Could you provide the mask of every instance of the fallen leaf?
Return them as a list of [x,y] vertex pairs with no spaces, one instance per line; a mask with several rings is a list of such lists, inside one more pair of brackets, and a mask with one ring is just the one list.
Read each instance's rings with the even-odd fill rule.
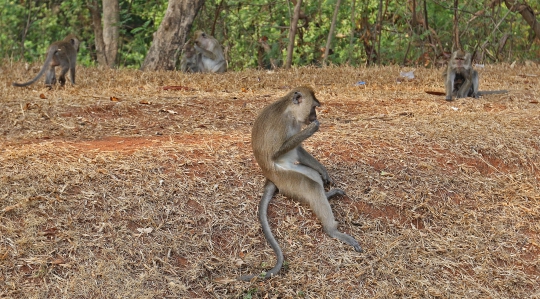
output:
[[436,91],[426,91],[424,92],[432,95],[445,95],[445,94],[444,92]]
[[148,234],[152,232],[154,230],[150,227],[146,228],[137,228],[137,232],[138,230],[141,234],[144,233]]
[[165,86],[164,85],[163,90],[183,90],[188,91],[192,90],[191,88],[183,86]]
[[40,95],[41,100],[42,99],[47,99],[45,95],[42,93]]
[[382,176],[392,177],[395,176],[391,173],[383,171],[381,171],[380,174]]
[[65,260],[62,259],[62,258],[58,258],[54,260],[50,263],[54,265],[65,264]]
[[142,100],[138,103],[148,105],[152,104],[152,102],[146,100]]
[[115,101],[115,102],[119,101],[119,98],[112,96],[110,98],[111,101]]
[[176,111],[172,110],[171,110],[162,109],[158,111],[161,112],[166,112],[172,114],[178,114]]
[[213,281],[217,282],[215,283],[226,284],[234,282],[237,281],[237,280],[229,278],[217,278]]
[[242,259],[236,259],[234,262],[235,266],[238,268],[239,268],[246,264]]

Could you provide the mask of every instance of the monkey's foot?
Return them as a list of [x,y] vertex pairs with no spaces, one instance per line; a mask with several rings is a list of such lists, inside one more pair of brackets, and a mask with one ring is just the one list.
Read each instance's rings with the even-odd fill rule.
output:
[[327,198],[328,199],[329,199],[338,195],[342,195],[342,196],[346,195],[345,191],[344,191],[341,189],[333,189],[328,192],[325,193]]
[[361,246],[360,248],[360,243],[359,245],[357,241],[356,243],[356,239],[355,241],[353,238],[354,242],[353,244],[349,244],[354,248],[354,251],[359,252],[364,252],[364,250],[363,250]]
[[357,245],[353,245],[354,250],[361,253],[363,252],[363,250],[360,246],[359,244],[355,244]]
[[359,252],[363,252],[363,250],[360,246],[358,242],[351,236],[347,234],[340,232],[336,230],[330,233],[328,233],[331,237],[335,238],[353,247],[355,251]]

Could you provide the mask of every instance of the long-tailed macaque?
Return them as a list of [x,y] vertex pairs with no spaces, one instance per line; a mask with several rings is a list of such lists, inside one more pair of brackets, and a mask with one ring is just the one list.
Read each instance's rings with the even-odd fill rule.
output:
[[[323,184],[328,184],[332,182],[325,167],[302,147],[302,142],[314,134],[319,128],[315,108],[320,106],[320,102],[316,98],[312,89],[308,87],[300,87],[293,90],[282,98],[263,109],[255,121],[252,131],[252,146],[256,160],[266,178],[264,190],[259,207],[259,219],[266,239],[273,249],[277,257],[277,263],[273,268],[260,277],[268,278],[277,274],[280,270],[284,261],[282,250],[271,232],[267,216],[267,209],[270,201],[277,189],[285,195],[301,201],[307,203],[322,223],[324,231],[330,236],[352,246],[357,252],[362,252],[360,245],[353,237],[339,231],[328,199],[337,195],[346,195],[342,189],[333,189],[326,193]],[[252,279],[255,275],[241,276],[241,280],[247,281]],[[302,130],[304,123],[306,128]]]
[[191,40],[190,40],[183,46],[183,53],[180,66],[180,70],[183,72],[194,73],[201,72],[202,64],[201,58],[202,54],[197,52]]
[[453,97],[462,98],[471,96],[475,98],[478,96],[478,85],[479,83],[477,71],[472,68],[471,59],[471,54],[460,50],[453,53],[448,64],[447,70],[443,75],[445,76],[446,98],[447,101],[451,101]]
[[442,73],[445,80],[446,94],[446,100],[451,102],[453,97],[460,98],[470,97],[477,98],[482,95],[507,93],[507,90],[479,91],[479,76],[477,71],[472,68],[472,55],[461,50],[458,50],[453,53],[448,64],[447,70]]
[[61,86],[64,86],[66,81],[65,75],[69,70],[71,83],[75,85],[75,71],[77,55],[80,41],[73,35],[68,35],[64,40],[55,42],[50,45],[47,51],[46,59],[42,68],[35,78],[25,83],[18,83],[14,82],[12,86],[22,87],[27,86],[35,82],[46,72],[45,84],[50,87],[56,83],[55,66],[61,66],[61,72],[59,76],[59,81]]
[[195,32],[194,38],[193,40],[196,51],[201,54],[201,72],[206,72],[221,73],[226,72],[227,66],[223,50],[221,46],[215,38],[209,35],[204,32],[199,30]]

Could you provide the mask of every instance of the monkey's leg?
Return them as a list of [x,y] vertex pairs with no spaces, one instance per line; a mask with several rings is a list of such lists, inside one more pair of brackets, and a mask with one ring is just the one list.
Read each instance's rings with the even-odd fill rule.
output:
[[70,70],[70,78],[71,82],[74,86],[75,82],[75,80],[76,70],[75,64],[74,62],[72,67],[71,65],[69,72]]
[[349,245],[353,246],[354,250],[358,252],[363,252],[363,251],[358,242],[351,236],[347,234],[343,233],[338,230],[338,224],[335,220],[331,207],[323,191],[323,194],[319,194],[316,198],[312,198],[312,199],[308,201],[310,207],[319,218],[323,226],[324,231],[331,237],[335,238]]
[[314,120],[313,122],[308,125],[305,129],[288,138],[282,145],[278,151],[273,155],[272,160],[277,160],[283,155],[295,148],[301,145],[303,141],[313,135],[319,128],[319,124],[318,120]]
[[56,84],[55,68],[56,67],[52,66],[47,70],[46,75],[45,84],[49,86]]
[[455,76],[456,76],[455,71],[451,70],[449,70],[447,75],[445,83],[446,87],[446,98],[444,98],[448,101],[452,101],[452,93],[454,88],[454,84]]
[[200,47],[196,44],[194,44],[194,47],[198,52],[214,61],[217,59],[216,55],[212,52],[207,50]]
[[277,190],[276,185],[267,179],[264,188],[264,192],[261,199],[259,206],[259,218],[263,231],[265,237],[267,241],[275,252],[277,261],[275,266],[271,270],[267,271],[265,275],[250,275],[242,276],[238,279],[245,281],[249,281],[256,276],[259,276],[265,279],[269,278],[276,275],[280,270],[283,264],[284,260],[283,253],[279,245],[273,235],[271,231],[267,216],[268,205],[276,191]]
[[326,169],[323,165],[304,149],[304,148],[300,146],[296,149],[298,150],[299,158],[299,162],[303,165],[307,166],[315,170],[320,174],[325,185],[333,183],[332,179],[330,178]]
[[57,61],[61,62],[60,63],[61,71],[59,75],[59,81],[61,86],[64,86],[66,81],[66,75],[67,73],[70,69],[70,63],[68,57],[65,55],[59,55],[65,53],[58,53],[57,56]]
[[352,246],[358,252],[363,252],[363,251],[358,242],[350,235],[338,231],[338,224],[335,220],[332,210],[325,193],[322,184],[322,182],[315,170],[304,166],[299,166],[296,170],[292,170],[287,173],[288,180],[294,183],[283,185],[278,187],[282,193],[289,195],[302,201],[308,204],[317,217],[322,223],[324,231],[330,236]]
[[460,86],[458,91],[457,92],[456,98],[466,98],[471,93],[472,89],[472,82],[470,79],[466,78],[465,77],[463,84]]
[[62,69],[60,74],[59,77],[59,82],[61,86],[64,86],[66,81],[66,80],[65,76],[67,72],[69,69],[65,68],[67,69]]
[[339,195],[343,196],[346,195],[345,191],[341,189],[333,189],[325,193],[327,199],[330,199],[334,197]]
[[468,96],[472,96],[474,98],[478,98],[479,96],[479,76],[477,71],[476,70],[472,70],[472,94]]

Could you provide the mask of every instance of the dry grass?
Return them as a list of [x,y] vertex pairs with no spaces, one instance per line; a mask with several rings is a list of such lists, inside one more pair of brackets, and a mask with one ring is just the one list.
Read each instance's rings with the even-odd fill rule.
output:
[[[540,69],[530,67],[488,66],[480,71],[482,89],[510,89],[510,94],[445,102],[442,96],[427,95],[426,90],[443,91],[439,70],[417,69],[414,80],[397,83],[400,68],[303,68],[269,73],[250,70],[219,75],[187,75],[175,72],[150,72],[78,68],[78,85],[49,91],[43,87],[43,80],[27,89],[10,87],[11,80],[24,81],[34,76],[36,70],[14,72],[23,67],[6,62],[1,66],[0,157],[0,298],[449,298],[540,298],[540,104]],[[273,252],[262,237],[256,211],[264,180],[250,149],[250,129],[257,112],[296,85],[312,85],[323,105],[318,111],[322,129],[304,144],[328,169],[337,186],[347,190],[348,196],[331,202],[341,229],[356,237],[366,251],[362,255],[324,233],[309,208],[278,195],[270,206],[271,226],[284,251],[287,264],[279,276],[268,281],[247,283],[235,281],[239,275],[263,271],[275,263]],[[170,85],[190,87],[190,90],[162,90]],[[353,86],[358,81],[366,81],[366,86]]]

